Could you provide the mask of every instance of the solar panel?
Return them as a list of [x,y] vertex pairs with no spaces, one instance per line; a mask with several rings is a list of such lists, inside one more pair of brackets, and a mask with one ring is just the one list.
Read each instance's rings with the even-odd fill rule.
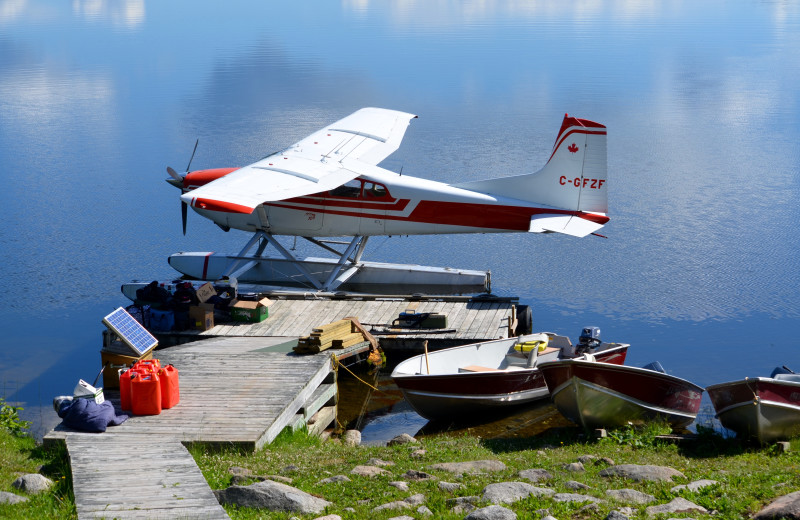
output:
[[158,343],[157,339],[132,316],[122,307],[120,307],[110,314],[103,318],[103,323],[115,333],[128,345],[140,355],[144,354]]

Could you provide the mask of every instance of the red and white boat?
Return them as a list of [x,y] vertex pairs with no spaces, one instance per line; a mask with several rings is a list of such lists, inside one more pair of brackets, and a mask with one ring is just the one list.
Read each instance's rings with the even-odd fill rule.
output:
[[736,432],[738,437],[753,440],[763,444],[800,435],[800,374],[793,373],[784,367],[775,369],[770,377],[758,377],[712,385],[706,388],[719,419],[723,426]]
[[674,427],[684,427],[694,421],[700,406],[703,388],[683,379],[664,373],[658,361],[644,368],[606,364],[584,359],[562,361],[541,365],[540,369],[549,389],[552,400],[562,415],[587,429],[619,427],[629,423],[640,424],[653,419],[664,419]]
[[623,364],[629,345],[618,343],[601,343],[598,339],[590,344],[581,341],[576,347],[568,338],[551,333],[540,333],[530,335],[459,346],[412,357],[398,364],[392,374],[394,381],[404,394],[405,398],[420,415],[430,420],[447,419],[475,420],[481,414],[504,411],[510,408],[543,399],[549,395],[539,367],[557,360],[582,356],[585,348],[600,362]]

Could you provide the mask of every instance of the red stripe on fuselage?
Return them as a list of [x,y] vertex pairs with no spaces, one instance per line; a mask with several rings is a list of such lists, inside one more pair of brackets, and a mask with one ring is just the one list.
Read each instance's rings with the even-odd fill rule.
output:
[[202,198],[192,199],[191,205],[196,208],[227,213],[237,213],[250,214],[255,208],[243,205],[228,202]]
[[[557,215],[572,215],[601,224],[609,222],[608,216],[571,210],[482,204],[433,201],[420,201],[409,216],[365,212],[360,209],[355,201],[348,207],[339,206],[334,209],[322,203],[321,199],[315,202],[317,207],[312,209],[318,213],[352,217],[372,218],[408,222],[504,230],[525,231],[529,229],[531,217],[544,214]],[[268,206],[299,211],[307,211],[313,208],[293,206],[279,203],[267,203]],[[410,202],[405,198],[403,207]]]

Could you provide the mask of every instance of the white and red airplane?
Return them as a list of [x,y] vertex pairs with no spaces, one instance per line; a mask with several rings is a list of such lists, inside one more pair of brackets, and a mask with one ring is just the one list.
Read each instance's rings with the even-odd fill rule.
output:
[[[340,272],[346,263],[353,267],[359,262],[368,236],[393,235],[530,232],[537,233],[560,233],[580,237],[595,233],[608,222],[606,126],[587,120],[565,115],[548,162],[537,173],[450,184],[395,173],[376,166],[397,149],[414,114],[376,108],[364,108],[314,133],[286,149],[244,167],[200,170],[181,173],[167,167],[171,184],[181,188],[185,231],[187,205],[225,230],[238,229],[256,233],[239,255],[225,258],[239,262],[214,275],[232,276],[263,261],[262,253],[268,243],[274,245],[288,261],[299,262],[274,239],[273,235],[300,236],[339,255],[338,268],[313,284],[318,289],[333,289],[348,278]],[[312,237],[354,237],[345,252],[336,251]],[[260,240],[262,244],[254,257],[246,254]],[[211,279],[206,268],[201,275]],[[200,276],[195,268],[191,276]]]

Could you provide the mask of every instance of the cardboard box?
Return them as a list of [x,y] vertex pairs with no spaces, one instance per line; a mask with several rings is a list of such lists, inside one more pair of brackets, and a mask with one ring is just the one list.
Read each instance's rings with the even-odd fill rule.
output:
[[136,361],[152,359],[154,347],[149,350],[139,357],[126,345],[120,341],[113,341],[101,350],[101,367],[108,363],[103,372],[103,387],[106,389],[119,389],[119,369],[132,366]]
[[209,281],[201,286],[196,290],[196,295],[200,303],[203,303],[209,300],[213,296],[217,294],[216,290]]
[[214,305],[212,304],[202,303],[204,304],[190,306],[188,311],[189,317],[189,327],[195,329],[205,331],[214,327]]
[[233,300],[230,305],[231,317],[233,321],[246,322],[261,322],[268,318],[269,313],[268,308],[273,302],[267,298],[262,298],[261,300],[255,301],[247,301]]

